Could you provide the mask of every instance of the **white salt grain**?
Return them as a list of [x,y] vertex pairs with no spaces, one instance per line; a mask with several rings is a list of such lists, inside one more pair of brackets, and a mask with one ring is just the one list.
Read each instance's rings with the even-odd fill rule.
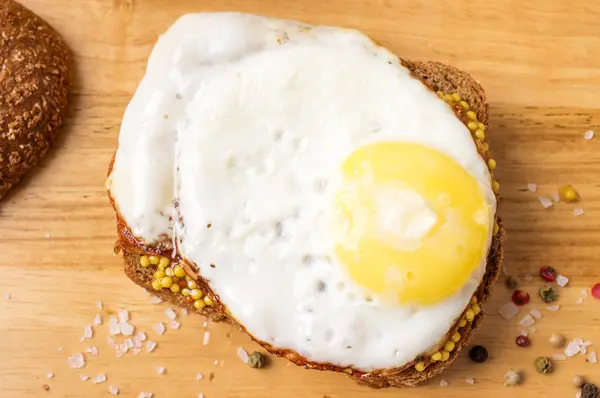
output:
[[120,330],[123,336],[130,336],[134,333],[135,329],[135,327],[129,323],[125,322],[121,323],[120,324]]
[[117,335],[121,334],[121,328],[119,324],[118,319],[115,317],[111,316],[109,319],[109,333],[112,335]]
[[533,193],[535,193],[537,190],[537,184],[533,183],[529,183],[527,186],[528,190]]
[[52,372],[47,372],[46,375],[47,378],[50,379],[54,377],[54,373]]
[[535,309],[531,309],[529,313],[530,314],[535,318],[537,319],[541,319],[542,317],[542,315],[540,311],[534,308]]
[[144,331],[138,333],[138,338],[139,336],[140,341],[145,341],[147,337]]
[[448,386],[448,382],[444,380],[441,380],[439,385],[441,386],[439,387],[446,387]]
[[530,335],[535,333],[537,330],[535,326],[530,326],[529,328],[528,326],[528,331]]
[[562,275],[558,275],[556,278],[556,281],[559,286],[564,287],[568,284],[569,280],[569,279]]
[[203,323],[203,327],[206,328],[208,325],[208,321],[206,321]]
[[99,353],[99,351],[97,347],[93,346],[92,347],[88,347],[86,350],[86,352],[91,354],[93,356],[97,356]]
[[159,297],[152,295],[149,300],[151,304],[158,304],[162,303],[162,299],[159,298]]
[[525,337],[527,337],[529,333],[526,329],[522,329],[521,331],[521,335]]
[[219,360],[217,359],[215,359],[213,363],[215,366],[219,364]]
[[97,301],[96,306],[98,309],[102,309],[103,308],[103,304],[102,301]]
[[86,325],[84,329],[84,338],[91,339],[93,336],[93,330],[91,325]]
[[567,346],[565,350],[565,355],[569,357],[575,356],[577,354],[581,351],[580,345],[581,344],[576,341],[571,341]]
[[558,361],[563,361],[567,359],[567,356],[564,354],[560,353],[556,353],[552,355],[552,358]]
[[180,325],[180,323],[175,320],[171,320],[170,323],[170,328],[175,329],[179,329]]
[[576,301],[576,304],[580,304],[583,303],[584,299],[583,297],[579,297]]
[[554,312],[559,310],[560,306],[558,305],[552,305],[547,307],[547,310],[550,311]]
[[203,379],[203,374],[201,373],[197,373],[196,376],[196,380],[199,381]]
[[552,200],[546,197],[540,196],[538,198],[541,204],[544,208],[548,208],[552,206],[554,204]]
[[591,344],[592,346],[592,342],[588,341],[584,341],[580,346],[581,351],[583,354],[587,354],[587,349]]
[[552,197],[555,203],[558,203],[560,200],[560,196],[558,192],[554,192],[556,193],[553,193]]
[[166,371],[166,368],[164,367],[158,367],[157,369],[157,373],[161,375],[164,375]]
[[82,353],[77,353],[68,358],[68,365],[73,368],[82,368],[86,365],[85,359]]
[[590,130],[589,130],[584,133],[584,138],[585,140],[589,140],[593,139],[595,134],[594,131]]
[[249,358],[249,357],[246,351],[241,347],[239,347],[237,351],[237,353],[239,357],[242,361],[243,363],[247,363]]
[[499,308],[498,312],[504,319],[509,320],[513,318],[519,313],[519,309],[514,303],[510,302],[506,304]]
[[586,297],[588,296],[587,289],[582,289],[580,293],[580,296],[584,298],[588,298]]
[[116,386],[110,386],[109,385],[108,390],[112,395],[118,395],[119,393],[119,388]]
[[133,355],[137,355],[142,351],[141,348],[134,348],[132,351]]
[[475,384],[475,379],[471,377],[467,378],[466,377],[465,381],[467,384],[471,384],[471,385]]
[[154,393],[145,392],[141,392],[138,396],[138,398],[152,398],[153,394]]
[[160,335],[164,334],[165,330],[166,330],[164,325],[163,322],[159,322],[159,323],[154,325],[152,328],[156,333]]
[[205,331],[203,341],[203,345],[207,345],[209,343],[210,337],[210,333],[209,331]]
[[198,397],[199,398],[204,398],[204,394],[200,393]]
[[129,321],[129,314],[128,310],[119,310],[118,314],[119,322],[124,323]]
[[596,352],[592,352],[588,355],[588,359],[590,363],[592,363],[596,364],[598,362],[597,357],[597,356]]
[[3,296],[5,301],[9,301],[11,298],[11,294],[9,292],[5,292]]
[[100,373],[93,377],[92,381],[95,385],[96,384],[104,383],[107,379],[105,374],[104,373]]
[[576,394],[575,398],[576,397],[577,398],[581,398],[582,394],[581,390],[580,389]]
[[146,351],[150,353],[151,352],[156,348],[157,344],[156,342],[149,340],[148,341],[146,344]]
[[174,320],[176,317],[177,316],[175,312],[172,308],[167,308],[164,313],[169,319]]
[[184,316],[187,316],[188,314],[188,310],[184,308],[184,309],[181,310],[181,314]]
[[89,378],[89,376],[82,374],[81,376],[80,374],[80,379],[83,381],[87,381]]
[[521,326],[526,327],[532,326],[535,322],[535,319],[530,315],[528,314],[523,317],[523,318],[519,323]]
[[584,214],[584,210],[580,208],[575,208],[573,212],[575,216],[580,216]]
[[101,325],[103,323],[102,316],[100,314],[96,314],[96,315],[94,319],[94,324],[97,325]]
[[524,278],[527,282],[531,282],[533,280],[533,276],[528,274],[529,275],[525,275]]

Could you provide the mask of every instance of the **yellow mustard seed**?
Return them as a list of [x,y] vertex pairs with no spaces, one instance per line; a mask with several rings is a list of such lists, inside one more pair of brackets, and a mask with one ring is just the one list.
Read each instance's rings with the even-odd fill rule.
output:
[[469,106],[467,102],[463,100],[459,102],[459,105],[462,110],[467,111],[469,110]]
[[453,351],[455,347],[455,342],[454,342],[450,340],[444,344],[444,350],[448,351],[449,352]]
[[173,269],[169,267],[165,269],[165,274],[170,277],[173,277],[174,275]]
[[477,120],[477,116],[475,112],[471,111],[468,111],[466,114],[468,119],[472,121],[476,121]]
[[475,315],[478,315],[481,311],[481,307],[477,304],[473,304],[472,307],[471,307]]
[[484,131],[486,130],[486,127],[483,123],[479,122],[477,124],[478,128]]
[[442,357],[442,353],[439,351],[438,351],[431,356],[431,360],[436,361],[440,361]]
[[453,101],[452,95],[450,94],[445,94],[443,97],[444,101],[448,103],[452,103]]
[[452,341],[456,342],[460,341],[461,337],[460,333],[458,332],[454,332],[451,338]]
[[191,289],[197,289],[198,287],[195,281],[191,280],[188,280],[188,288]]
[[454,93],[453,95],[452,93],[452,100],[457,103],[459,103],[461,101],[461,97],[458,93]]
[[499,226],[497,222],[494,225],[493,230],[493,234],[496,235],[498,234],[499,230]]
[[174,293],[176,293],[180,292],[181,289],[179,285],[175,284],[173,284],[170,286],[170,290]]
[[465,314],[465,317],[468,322],[473,321],[475,314],[473,310],[472,309],[468,309]]
[[442,351],[442,357],[441,361],[447,361],[449,359],[450,355],[451,354],[447,351]]
[[160,281],[161,285],[165,288],[170,288],[173,283],[172,278],[169,276],[164,276]]
[[182,278],[186,276],[186,273],[180,265],[176,265],[173,270],[175,276]]
[[460,320],[458,324],[459,327],[463,327],[466,326],[467,323],[466,318],[465,320],[464,318]]
[[142,257],[141,255],[139,262],[142,267],[148,267],[150,265],[150,261],[148,256],[144,255]]
[[559,196],[562,201],[569,202],[577,202],[579,199],[579,194],[572,186],[568,185],[560,188],[559,189]]
[[181,292],[184,297],[189,297],[190,295],[190,290],[186,288],[183,288]]
[[472,132],[475,132],[477,129],[477,123],[473,121],[469,121],[467,124],[468,129]]
[[476,304],[477,302],[477,297],[473,296],[472,296],[471,300],[471,304]]
[[425,370],[426,366],[424,362],[419,362],[414,365],[416,371],[419,372],[423,372]]
[[492,180],[492,187],[493,191],[497,193],[498,192],[500,188],[500,183],[499,185],[498,181],[494,180],[493,182]]
[[207,306],[211,306],[214,305],[213,301],[211,300],[209,296],[205,296],[204,299],[204,301]]
[[155,279],[152,283],[152,286],[154,290],[160,290],[162,289],[162,285],[160,281]]
[[486,139],[485,138],[485,132],[481,129],[477,129],[475,132],[475,137],[480,140]]
[[157,256],[151,255],[153,256],[149,256],[149,260],[152,265],[158,265],[160,261],[160,260],[159,256]]
[[441,97],[443,97],[444,93],[440,91],[437,91],[437,95]]
[[204,301],[202,300],[195,300],[194,303],[194,307],[197,309],[203,309],[206,305]]
[[488,160],[488,166],[490,170],[495,170],[495,169],[497,165],[496,161],[492,158]]
[[157,270],[154,274],[154,279],[158,279],[158,280],[162,278],[166,275],[164,270]]
[[190,276],[186,274],[185,279],[187,281],[191,281],[193,280]]
[[170,265],[170,259],[167,257],[162,256],[160,259],[159,264],[160,265],[164,265],[162,266],[166,267]]
[[198,300],[198,299],[202,298],[202,291],[198,289],[194,289],[190,291],[190,295],[194,300]]

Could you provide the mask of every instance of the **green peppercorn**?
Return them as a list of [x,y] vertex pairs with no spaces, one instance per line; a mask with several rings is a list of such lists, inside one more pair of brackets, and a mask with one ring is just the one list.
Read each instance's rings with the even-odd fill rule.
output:
[[518,280],[516,277],[512,276],[508,275],[510,276],[506,276],[505,281],[505,286],[510,290],[515,290],[518,286]]
[[547,285],[540,288],[539,293],[540,296],[545,303],[550,303],[556,301],[558,298],[558,293],[554,287]]
[[542,374],[545,374],[552,373],[553,369],[553,365],[552,360],[548,357],[538,357],[534,362],[535,367],[538,372]]
[[260,352],[256,351],[249,355],[249,357],[247,363],[251,368],[260,368],[264,367],[265,363],[265,358]]

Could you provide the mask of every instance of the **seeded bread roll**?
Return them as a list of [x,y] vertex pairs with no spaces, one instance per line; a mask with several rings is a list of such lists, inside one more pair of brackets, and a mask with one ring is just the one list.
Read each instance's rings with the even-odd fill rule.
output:
[[[344,368],[328,363],[315,363],[290,350],[281,350],[257,340],[268,351],[309,369],[326,370],[345,373],[360,384],[375,388],[392,387],[413,387],[439,374],[454,361],[481,322],[483,315],[481,309],[498,277],[503,257],[505,235],[501,221],[497,219],[491,246],[487,258],[486,272],[468,307],[447,334],[443,342],[435,349],[416,358],[411,362],[399,368],[381,369],[367,373],[351,368]],[[132,281],[166,301],[205,315],[217,321],[225,321],[244,329],[229,314],[201,275],[197,275],[194,266],[186,263],[176,256],[173,259],[169,241],[154,247],[144,245],[135,239],[125,222],[117,215],[119,240],[115,248],[123,253],[126,274]],[[482,87],[466,73],[453,67],[436,62],[402,62],[420,80],[453,107],[457,115],[471,131],[479,153],[488,165],[492,175],[497,163],[491,158],[486,138],[488,123],[488,107]],[[172,283],[161,284],[161,276],[166,271],[173,276]],[[498,183],[493,181],[493,188],[497,193]]]
[[0,199],[46,154],[64,117],[67,101],[67,92],[70,80],[70,58],[68,49],[61,37],[44,21],[29,10],[12,0],[0,0],[0,188]]

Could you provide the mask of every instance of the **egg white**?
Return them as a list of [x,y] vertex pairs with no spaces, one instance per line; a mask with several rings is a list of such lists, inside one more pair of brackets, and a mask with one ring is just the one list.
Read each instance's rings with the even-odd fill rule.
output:
[[[229,312],[255,337],[274,346],[294,350],[311,360],[366,370],[401,366],[440,342],[467,305],[485,271],[486,256],[461,290],[436,305],[399,306],[371,294],[352,280],[333,252],[335,234],[332,230],[334,198],[342,182],[340,166],[352,151],[371,142],[404,141],[423,143],[451,157],[479,181],[492,215],[496,213],[489,173],[468,131],[446,104],[416,79],[400,63],[397,57],[355,30],[315,26],[240,13],[203,13],[183,16],[161,37],[151,55],[146,74],[125,113],[109,187],[119,211],[136,236],[150,243],[167,237],[177,239],[179,255],[195,263]],[[176,200],[182,223],[171,224]]]

